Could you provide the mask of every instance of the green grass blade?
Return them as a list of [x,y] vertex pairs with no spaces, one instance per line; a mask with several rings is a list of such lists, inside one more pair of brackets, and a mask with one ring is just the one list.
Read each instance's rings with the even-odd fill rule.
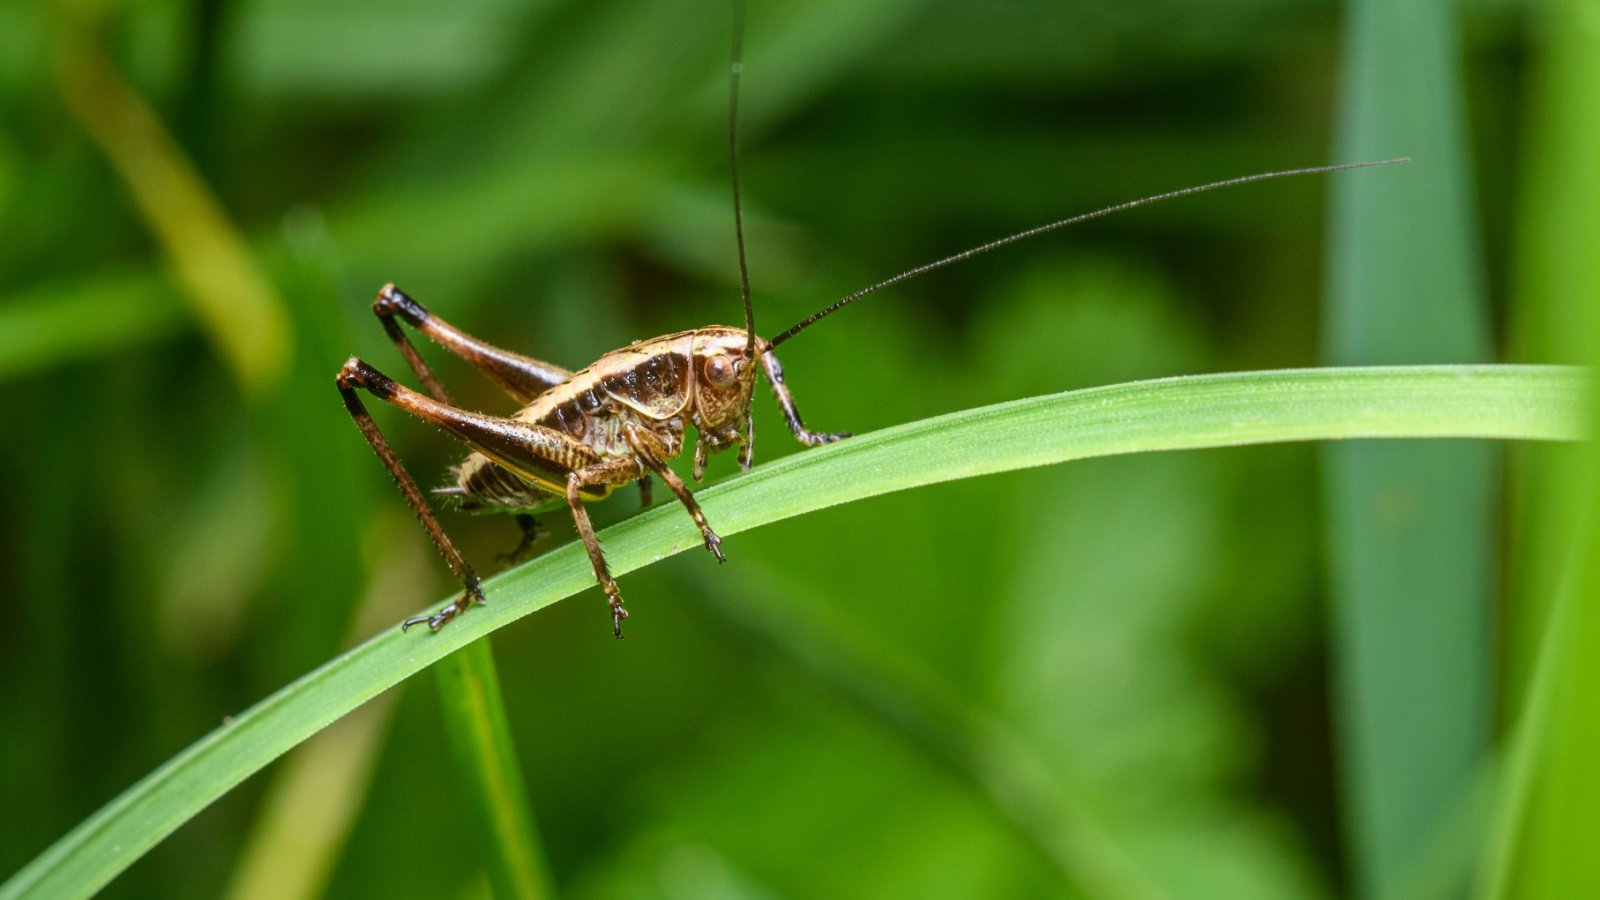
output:
[[[1600,742],[1591,700],[1600,688],[1600,666],[1593,651],[1600,625],[1600,558],[1596,552],[1597,456],[1592,444],[1572,452],[1527,454],[1518,486],[1523,513],[1520,532],[1508,555],[1518,562],[1508,611],[1507,750],[1498,803],[1478,887],[1486,898],[1593,896],[1600,890],[1600,861],[1585,823],[1600,800],[1600,774],[1594,765]],[[1592,114],[1600,100],[1600,35],[1590,24],[1595,7],[1584,0],[1559,0],[1534,6],[1530,32],[1535,36],[1529,80],[1527,132],[1523,144],[1513,327],[1519,355],[1527,360],[1595,360],[1600,315],[1592,299],[1600,288],[1600,258],[1593,251],[1600,234],[1600,171],[1593,163],[1600,146],[1600,119]]]
[[195,316],[243,385],[255,391],[269,386],[285,372],[291,348],[287,312],[226,211],[162,121],[120,73],[88,27],[68,26],[59,73],[65,103],[117,172],[154,236],[162,243]]
[[457,761],[457,770],[468,783],[486,841],[482,843],[496,897],[532,900],[554,896],[512,740],[489,640],[483,639],[446,658],[437,670],[446,727]]
[[[360,707],[294,748],[275,769],[272,783],[264,792],[251,829],[233,863],[223,900],[274,900],[281,897],[323,897],[370,794],[400,691],[393,691]],[[386,627],[429,598],[432,550],[410,516],[395,509],[383,516],[377,543],[385,550],[370,562],[372,578],[363,591],[345,645],[352,646],[363,636]]]
[[[1581,437],[1588,378],[1582,370],[1561,367],[1439,366],[1258,372],[1164,379],[1031,398],[918,421],[790,456],[698,493],[707,515],[724,536],[832,505],[931,483],[1097,456],[1274,442],[1371,437],[1434,437],[1571,440]],[[488,604],[434,635],[390,629],[292,683],[190,746],[102,808],[0,887],[0,898],[86,896],[102,886],[168,834],[235,785],[331,722],[414,673],[510,622],[591,586],[593,577],[581,546],[572,543],[488,582]],[[603,532],[612,571],[621,574],[701,543],[697,530],[674,504],[651,509]],[[596,640],[607,640],[603,606],[596,605]],[[646,628],[649,617],[635,613],[634,628]]]
[[1029,847],[1061,875],[1061,889],[1066,896],[1134,898],[1162,897],[1161,889],[1140,872],[1086,806],[1062,787],[1040,749],[1000,718],[965,700],[935,673],[888,648],[815,604],[802,609],[793,599],[793,587],[771,592],[756,604],[743,599],[760,594],[760,584],[782,583],[783,573],[769,570],[730,580],[725,573],[704,571],[694,579],[704,587],[694,597],[753,642],[769,645],[772,656],[796,668],[805,681],[827,688],[853,703],[941,767],[970,790]]
[[[1325,449],[1335,702],[1344,820],[1353,878],[1359,896],[1387,895],[1408,882],[1425,849],[1467,796],[1490,744],[1494,689],[1491,617],[1496,570],[1497,448],[1481,444],[1388,444],[1357,442]],[[1403,362],[1470,363],[1488,359],[1490,340],[1467,159],[1455,5],[1441,0],[1406,3],[1360,0],[1347,8],[1336,159],[1412,157],[1415,163],[1380,177],[1342,178],[1335,182],[1329,236],[1325,360],[1338,366]],[[1464,869],[1456,874],[1456,890],[1467,880]]]
[[188,317],[173,291],[152,276],[102,278],[91,282],[49,288],[11,296],[0,307],[0,383],[110,351],[164,339],[188,329]]
[[368,703],[327,727],[296,748],[278,769],[279,777],[262,804],[256,828],[233,868],[225,900],[269,900],[280,897],[321,897],[368,792],[398,694],[390,694]]

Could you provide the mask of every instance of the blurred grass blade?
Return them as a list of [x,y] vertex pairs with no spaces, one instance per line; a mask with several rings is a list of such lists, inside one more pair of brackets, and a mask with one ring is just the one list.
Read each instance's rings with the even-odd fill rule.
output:
[[[230,900],[270,900],[281,897],[316,897],[325,895],[328,883],[368,794],[399,692],[377,697],[296,747],[280,767],[241,852],[224,896]],[[361,636],[387,627],[411,607],[424,602],[429,583],[431,555],[409,516],[391,514],[380,518],[375,543],[387,549],[370,563],[370,582],[356,611],[347,645],[356,643]]]
[[[1375,896],[1395,891],[1410,878],[1411,867],[1466,794],[1488,746],[1494,705],[1491,640],[1496,448],[1482,444],[1349,444],[1325,448],[1336,719],[1347,843],[1358,895]],[[1325,360],[1331,364],[1468,363],[1486,359],[1489,345],[1465,144],[1454,4],[1439,0],[1358,0],[1348,7],[1335,160],[1413,156],[1414,164],[1392,172],[1339,178],[1334,185],[1329,238]]]
[[[784,584],[784,573],[770,568],[741,578],[717,577],[723,573],[701,571],[696,599],[756,641],[769,645],[773,657],[801,669],[807,680],[830,688],[876,718],[963,783],[1062,877],[1062,885],[1071,896],[1132,898],[1161,897],[1163,892],[1140,872],[1082,804],[1066,792],[1039,749],[1007,723],[966,701],[934,674],[828,611],[825,604],[796,605],[797,587]],[[761,591],[762,584],[782,589]],[[745,602],[760,594],[761,603]]]
[[[1600,894],[1600,862],[1585,824],[1600,805],[1600,729],[1592,707],[1600,685],[1600,554],[1600,523],[1593,514],[1600,501],[1600,458],[1592,445],[1559,454],[1529,454],[1521,474],[1525,514],[1512,557],[1518,561],[1509,618],[1507,704],[1513,727],[1481,886],[1490,897],[1574,897]],[[1585,0],[1556,0],[1534,6],[1534,46],[1529,93],[1523,201],[1518,217],[1516,304],[1512,307],[1520,355],[1527,359],[1585,361],[1597,358],[1600,312],[1593,300],[1600,288],[1600,201],[1600,116],[1600,33],[1594,27],[1594,4]]]
[[[927,484],[1096,456],[1273,442],[1368,437],[1436,437],[1568,440],[1580,438],[1589,377],[1580,369],[1524,366],[1436,366],[1253,372],[1136,382],[1014,401],[921,420],[784,458],[697,493],[706,514],[724,536],[825,507]],[[581,545],[569,544],[488,582],[488,603],[435,635],[386,631],[287,686],[188,747],[79,825],[0,887],[0,898],[87,896],[223,793],[320,729],[412,674],[516,619],[592,586],[593,576]],[[701,543],[699,534],[675,504],[654,507],[602,533],[612,571],[622,574]]]
[[355,710],[308,740],[289,757],[258,819],[246,853],[233,874],[226,896],[232,900],[271,900],[278,897],[320,897],[368,791],[378,755],[392,715],[394,695],[385,695]]
[[251,257],[245,241],[164,125],[114,68],[103,49],[88,35],[89,28],[68,25],[60,62],[60,86],[66,104],[121,177],[147,224],[166,250],[197,318],[246,390],[261,392],[282,376],[288,357],[290,334],[281,302]]
[[173,291],[152,277],[108,277],[70,286],[54,287],[9,297],[0,308],[0,380],[16,378],[116,349],[159,340],[185,330],[186,316]]
[[543,854],[511,736],[489,640],[484,638],[447,657],[436,670],[446,726],[461,776],[467,780],[484,834],[490,879],[497,897],[533,899],[554,897],[548,866]]

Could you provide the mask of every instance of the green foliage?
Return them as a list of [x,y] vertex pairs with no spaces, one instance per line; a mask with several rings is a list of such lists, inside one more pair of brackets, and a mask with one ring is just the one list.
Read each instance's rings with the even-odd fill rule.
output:
[[[1569,896],[1591,892],[1600,880],[1600,866],[1592,853],[1587,811],[1600,801],[1600,775],[1592,765],[1600,740],[1588,703],[1600,681],[1592,648],[1600,627],[1600,567],[1594,548],[1598,533],[1588,512],[1596,502],[1593,443],[1564,453],[1523,454],[1519,459],[1526,495],[1518,525],[1511,626],[1508,630],[1510,674],[1507,702],[1511,710],[1505,785],[1499,795],[1490,847],[1480,871],[1487,896]],[[1600,41],[1591,29],[1571,27],[1592,11],[1585,3],[1559,2],[1540,8],[1534,33],[1540,53],[1531,80],[1525,189],[1519,197],[1518,272],[1513,335],[1521,358],[1593,363],[1600,327],[1591,298],[1600,287],[1600,267],[1591,249],[1600,233],[1600,175],[1589,162],[1600,147],[1600,119],[1592,113],[1600,96]]]
[[[1344,778],[1345,832],[1361,896],[1459,896],[1468,881],[1471,842],[1445,841],[1472,791],[1489,748],[1496,701],[1494,659],[1495,511],[1499,503],[1498,448],[1485,444],[1385,444],[1358,442],[1326,448],[1326,495],[1336,697]],[[1343,179],[1336,184],[1330,222],[1324,356],[1333,365],[1365,365],[1404,362],[1472,363],[1488,358],[1490,332],[1462,117],[1456,5],[1446,2],[1393,3],[1356,0],[1348,5],[1336,147],[1341,157],[1356,158],[1401,146],[1427,165],[1404,180]],[[1455,861],[1441,869],[1441,853]]]
[[[1530,367],[1434,367],[1303,371],[1181,378],[1086,390],[981,408],[900,426],[786,459],[701,492],[703,508],[725,535],[839,503],[944,481],[1099,456],[1280,441],[1374,437],[1479,437],[1576,440],[1585,380],[1577,370]],[[391,629],[285,688],[198,742],[93,817],[7,884],[1,894],[47,896],[90,894],[180,823],[283,752],[404,678],[456,651],[443,681],[459,752],[470,757],[479,746],[495,750],[468,766],[486,782],[473,788],[488,804],[513,804],[489,815],[511,833],[528,829],[526,810],[516,809],[521,779],[502,768],[511,751],[498,715],[499,693],[486,648],[474,642],[488,632],[587,587],[592,576],[580,546],[568,545],[485,585],[490,604],[431,637]],[[603,533],[613,571],[622,574],[700,543],[679,510],[669,505],[641,514]],[[505,879],[507,896],[526,896],[541,879],[538,863],[522,860]],[[526,837],[501,840],[510,859],[526,853]],[[1074,883],[1087,877],[1069,863],[1064,874]],[[481,731],[476,741],[459,733]]]
[[[566,896],[1041,896],[1068,892],[1313,898],[1365,886],[1368,831],[1350,818],[1356,761],[1330,686],[1330,540],[1318,451],[1305,444],[1112,457],[927,485],[786,520],[730,538],[722,568],[693,551],[628,574],[630,639],[618,645],[592,592],[494,636],[507,732],[454,749],[436,691],[387,692],[255,779],[246,777],[353,703],[493,626],[589,583],[564,516],[547,518],[555,550],[494,584],[507,600],[404,644],[391,623],[449,590],[448,577],[338,403],[330,379],[350,353],[404,374],[365,303],[390,279],[469,332],[570,367],[638,338],[738,317],[725,153],[726,8],[651,0],[297,3],[0,5],[0,419],[0,681],[0,877],[20,870],[65,834],[112,839],[116,853],[54,876],[100,880],[148,850],[109,890],[137,896],[438,896],[502,885],[510,858],[547,858],[549,885]],[[749,13],[741,138],[758,328],[768,335],[848,291],[970,245],[1104,204],[1252,171],[1348,160],[1331,137],[1335,86],[1361,74],[1334,9],[1279,0],[1183,3],[758,0]],[[1349,425],[1357,394],[1385,404],[1449,397],[1453,378],[1359,376],[1126,385],[1145,378],[1318,365],[1320,280],[1350,279],[1353,256],[1323,257],[1322,179],[1303,178],[1167,203],[1017,246],[873,296],[782,348],[808,423],[877,437],[798,457],[769,401],[757,400],[758,474],[714,460],[706,510],[720,531],[912,482],[915,465],[959,474],[1064,457],[1084,402],[1169,416],[1107,426],[1125,451],[1154,439],[1225,443],[1315,405]],[[1494,4],[1464,9],[1463,41],[1424,21],[1427,64],[1465,73],[1464,85],[1389,75],[1391,113],[1430,127],[1460,111],[1468,146],[1459,164],[1408,144],[1411,166],[1339,176],[1338,188],[1394,198],[1342,214],[1341,234],[1468,235],[1466,257],[1410,251],[1392,263],[1401,274],[1477,270],[1512,333],[1489,340],[1517,362],[1590,362],[1592,133],[1583,28],[1535,32]],[[1509,668],[1449,641],[1475,682],[1451,701],[1507,710],[1520,752],[1498,731],[1479,780],[1444,799],[1398,784],[1396,801],[1449,807],[1425,836],[1411,885],[1457,884],[1495,826],[1483,884],[1511,895],[1581,895],[1583,830],[1567,825],[1594,785],[1581,719],[1583,620],[1568,611],[1594,605],[1565,578],[1588,459],[1548,448],[1522,452],[1471,560],[1454,537],[1436,548],[1458,574],[1503,557],[1505,578],[1470,586],[1507,614],[1487,622]],[[640,516],[621,498],[595,507],[612,552],[631,566],[690,543],[689,523],[671,503]],[[500,851],[483,767],[458,761],[515,750],[527,791],[497,809],[538,819]],[[460,455],[447,439],[380,408],[378,419],[424,487]],[[515,540],[509,522],[443,513],[445,526],[482,568]],[[471,370],[425,348],[462,404],[501,413],[510,405]],[[1396,335],[1483,333],[1448,303],[1471,299],[1437,281],[1437,319]],[[302,717],[238,713],[290,683]],[[1478,220],[1409,199],[1440,179]],[[1439,403],[1408,410],[1440,426],[1485,412]],[[134,141],[116,126],[138,104],[159,129]],[[1556,411],[1511,392],[1493,407],[1524,418]],[[1415,299],[1375,286],[1358,300],[1396,312]],[[1327,387],[1262,419],[1278,389]],[[1118,383],[1043,411],[1031,397]],[[1505,369],[1482,378],[1564,380],[1568,374]],[[1514,791],[1493,793],[1499,758],[1513,759]],[[1508,177],[1508,159],[1526,146],[1530,179]],[[1452,494],[1481,505],[1496,481]],[[73,832],[88,816],[122,830]],[[1518,418],[1481,433],[1522,435]]]

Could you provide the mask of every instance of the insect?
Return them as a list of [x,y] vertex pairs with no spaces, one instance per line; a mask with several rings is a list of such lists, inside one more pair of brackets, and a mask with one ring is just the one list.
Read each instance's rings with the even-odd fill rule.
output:
[[[643,340],[606,354],[577,372],[491,345],[457,329],[390,283],[380,290],[372,308],[386,332],[428,393],[406,388],[355,356],[338,371],[336,383],[348,410],[464,587],[461,596],[434,614],[406,619],[403,628],[426,623],[434,632],[485,599],[479,578],[444,532],[427,501],[363,405],[358,389],[448,432],[471,448],[450,485],[435,492],[455,499],[464,510],[512,512],[524,529],[523,550],[531,543],[532,513],[565,504],[570,510],[610,610],[614,635],[620,639],[627,612],[584,504],[607,497],[619,486],[638,483],[648,505],[651,476],[660,478],[689,512],[709,552],[723,562],[722,543],[681,478],[667,465],[685,449],[687,425],[695,429],[692,475],[701,481],[708,455],[737,448],[739,465],[747,470],[752,463],[753,433],[750,408],[758,372],[763,372],[792,435],[803,444],[816,446],[847,438],[847,433],[812,431],[803,423],[774,350],[815,323],[867,295],[950,264],[1072,224],[1172,198],[1262,180],[1391,164],[1404,159],[1314,167],[1254,174],[1148,196],[1032,228],[917,267],[848,295],[768,340],[756,333],[745,254],[736,141],[741,28],[736,20],[730,77],[728,138],[744,327],[714,325]],[[492,416],[455,406],[401,327],[412,328],[480,370],[523,406],[509,417]]]

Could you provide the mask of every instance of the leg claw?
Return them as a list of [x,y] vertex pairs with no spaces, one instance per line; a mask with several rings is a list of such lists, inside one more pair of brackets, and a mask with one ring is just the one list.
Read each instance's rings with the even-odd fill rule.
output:
[[708,531],[705,535],[705,546],[716,558],[719,563],[725,562],[725,557],[720,548],[722,540],[719,536],[712,532]]
[[457,615],[456,605],[452,604],[431,615],[424,615],[412,617],[403,621],[401,626],[403,634],[415,625],[426,624],[431,632],[436,632]]
[[411,626],[426,624],[431,632],[437,632],[447,623],[474,605],[486,605],[486,600],[480,587],[475,586],[468,589],[454,602],[431,615],[414,616],[403,621],[401,625],[402,632],[406,633]]

